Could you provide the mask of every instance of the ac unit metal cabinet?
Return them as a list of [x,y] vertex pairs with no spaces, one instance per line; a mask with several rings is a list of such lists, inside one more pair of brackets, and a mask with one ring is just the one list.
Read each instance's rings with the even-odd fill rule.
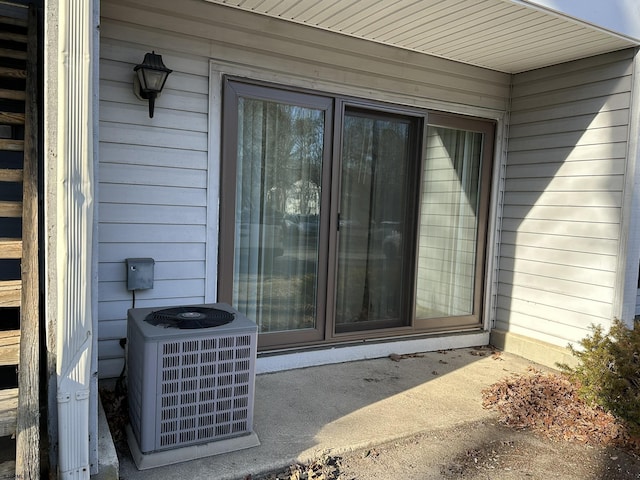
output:
[[228,324],[210,328],[188,329],[168,328],[152,325],[144,321],[146,316],[159,308],[141,308],[128,310],[128,393],[131,429],[142,454],[219,441],[252,433],[255,378],[255,363],[257,347],[257,328],[255,323],[226,304],[197,305],[234,312],[235,319]]

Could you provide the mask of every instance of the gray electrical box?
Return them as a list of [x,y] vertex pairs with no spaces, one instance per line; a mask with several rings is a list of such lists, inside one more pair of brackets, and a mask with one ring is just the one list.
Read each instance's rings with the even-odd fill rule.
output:
[[153,288],[154,272],[154,258],[126,258],[127,278],[127,290],[140,290]]

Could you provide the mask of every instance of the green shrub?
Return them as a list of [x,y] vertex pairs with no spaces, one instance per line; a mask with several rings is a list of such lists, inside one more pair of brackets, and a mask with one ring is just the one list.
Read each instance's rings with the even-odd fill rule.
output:
[[631,432],[636,435],[640,434],[640,322],[635,321],[635,328],[629,329],[622,321],[615,319],[607,335],[601,326],[592,325],[592,334],[579,342],[583,349],[577,349],[570,345],[571,352],[578,360],[578,365],[572,368],[565,364],[558,364],[559,368],[569,376],[579,387],[579,394],[587,403],[599,405],[627,423]]

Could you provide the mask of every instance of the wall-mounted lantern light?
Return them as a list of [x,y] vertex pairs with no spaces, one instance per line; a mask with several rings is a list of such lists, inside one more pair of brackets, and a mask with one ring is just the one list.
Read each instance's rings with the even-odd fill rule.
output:
[[142,64],[135,65],[134,70],[137,75],[134,81],[134,91],[137,97],[141,99],[149,100],[149,117],[153,119],[155,99],[161,93],[168,76],[172,71],[163,64],[161,55],[157,55],[154,52],[150,53],[146,53]]

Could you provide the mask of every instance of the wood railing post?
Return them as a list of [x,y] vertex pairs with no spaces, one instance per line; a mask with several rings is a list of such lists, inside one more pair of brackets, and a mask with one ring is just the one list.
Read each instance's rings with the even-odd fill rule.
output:
[[28,16],[27,63],[27,74],[25,102],[25,128],[24,151],[22,261],[21,267],[22,293],[20,324],[21,335],[20,350],[20,364],[18,378],[19,391],[16,436],[16,479],[40,479],[40,448],[39,377],[40,352],[39,329],[40,324],[39,305],[38,236],[38,111],[37,107],[38,81],[37,9],[31,5]]

